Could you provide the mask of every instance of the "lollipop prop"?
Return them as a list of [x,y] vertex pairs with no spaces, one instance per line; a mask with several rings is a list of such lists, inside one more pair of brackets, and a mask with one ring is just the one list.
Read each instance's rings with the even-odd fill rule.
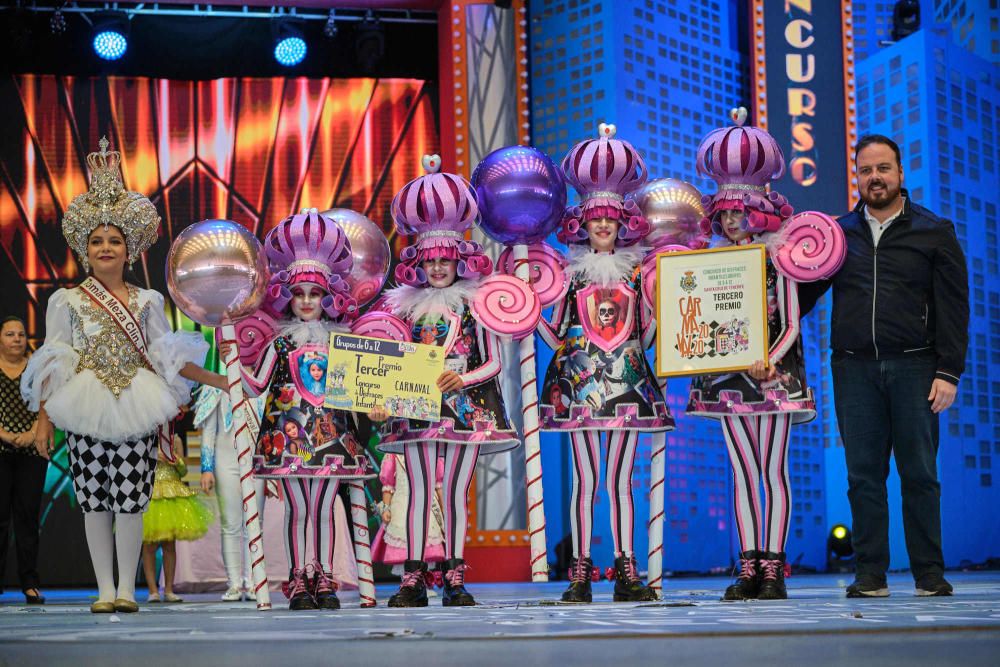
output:
[[[474,171],[471,181],[476,190],[482,216],[481,227],[494,240],[512,247],[505,262],[509,265],[512,257],[514,275],[528,285],[532,283],[528,244],[538,244],[556,229],[566,204],[566,192],[562,174],[548,156],[533,147],[515,146],[497,150],[487,155]],[[528,518],[532,580],[536,582],[548,581],[547,557],[538,412],[534,335],[528,335],[519,341],[522,410],[526,463]],[[555,260],[548,268],[561,271],[561,267]],[[546,288],[545,297],[539,296],[543,303],[552,296]],[[559,281],[554,277],[551,282],[555,286]]]
[[168,254],[166,272],[168,291],[179,308],[193,320],[204,326],[221,327],[223,340],[234,343],[229,355],[224,360],[233,412],[245,527],[248,533],[252,577],[258,611],[271,609],[264,554],[258,500],[253,483],[251,460],[254,447],[252,432],[256,424],[256,414],[251,420],[247,414],[255,412],[244,395],[239,364],[240,359],[234,322],[256,312],[264,298],[267,278],[266,258],[259,242],[243,225],[227,220],[207,220],[187,227],[175,239]]
[[846,259],[846,241],[840,225],[832,218],[826,214],[814,211],[806,211],[794,215],[787,221],[780,232],[777,249],[772,255],[776,269],[795,282],[810,282],[830,278],[836,274]]

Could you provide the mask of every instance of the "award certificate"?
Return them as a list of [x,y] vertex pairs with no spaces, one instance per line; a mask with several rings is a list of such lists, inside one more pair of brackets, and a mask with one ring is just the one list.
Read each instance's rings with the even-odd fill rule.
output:
[[324,406],[331,408],[368,413],[376,407],[383,407],[392,416],[433,421],[439,420],[442,395],[435,384],[444,369],[444,355],[440,346],[394,341],[332,332],[330,339],[325,399]]
[[656,372],[660,377],[722,373],[747,370],[757,360],[767,360],[768,344],[765,273],[766,247],[757,244],[692,251],[669,252],[656,255],[656,315],[657,319]]

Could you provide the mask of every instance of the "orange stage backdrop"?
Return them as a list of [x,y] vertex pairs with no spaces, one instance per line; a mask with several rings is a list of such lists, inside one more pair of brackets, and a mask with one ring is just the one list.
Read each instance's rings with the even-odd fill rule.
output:
[[165,293],[164,262],[172,238],[189,224],[208,218],[228,218],[244,224],[260,237],[282,218],[304,207],[346,207],[362,212],[381,224],[397,247],[388,210],[392,195],[420,172],[420,156],[439,151],[436,85],[421,81],[393,79],[225,79],[197,82],[131,77],[79,78],[23,74],[0,83],[0,112],[7,123],[0,146],[0,251],[14,269],[4,269],[3,311],[26,314],[31,338],[42,336],[44,305],[51,291],[79,280],[77,266],[60,234],[61,215],[73,197],[86,189],[85,158],[104,134],[122,154],[126,187],[147,194],[163,216],[162,237],[136,269],[140,282]]

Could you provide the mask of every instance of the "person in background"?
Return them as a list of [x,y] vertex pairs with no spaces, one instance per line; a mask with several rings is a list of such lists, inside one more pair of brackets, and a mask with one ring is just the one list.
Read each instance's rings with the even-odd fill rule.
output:
[[39,512],[48,462],[35,451],[34,442],[38,414],[30,410],[20,394],[20,379],[29,361],[25,324],[17,317],[9,316],[0,321],[0,578],[5,572],[11,523],[13,523],[20,584],[27,604],[44,604],[45,600],[39,590],[40,580],[36,565],[39,541]]

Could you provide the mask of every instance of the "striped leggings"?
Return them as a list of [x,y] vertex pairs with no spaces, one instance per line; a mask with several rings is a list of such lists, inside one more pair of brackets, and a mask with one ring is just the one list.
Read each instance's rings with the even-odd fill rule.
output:
[[286,555],[291,569],[304,569],[307,564],[307,532],[311,518],[314,551],[312,561],[318,562],[326,573],[332,573],[335,540],[334,505],[340,480],[327,478],[321,479],[284,478],[282,482],[285,498],[285,539]]
[[[606,482],[610,505],[611,520],[615,554],[633,556],[634,508],[632,493],[632,474],[638,440],[638,431],[613,430],[607,432]],[[574,552],[578,558],[590,557],[594,507],[599,477],[600,433],[595,431],[571,432],[573,452],[573,486],[571,504],[571,527]]]
[[[788,414],[751,416],[731,416],[722,418],[722,426],[734,475],[734,504],[741,551],[761,549],[776,553],[784,551],[790,522],[791,499],[787,457],[791,420]],[[764,491],[764,513],[761,512],[760,490],[762,480]]]
[[406,524],[408,560],[423,560],[428,528],[431,520],[431,495],[434,491],[436,463],[438,456],[444,456],[444,472],[442,482],[442,508],[444,516],[444,546],[446,559],[463,558],[467,531],[468,513],[468,495],[479,452],[479,445],[458,445],[432,442],[403,445],[403,451],[410,494]]

